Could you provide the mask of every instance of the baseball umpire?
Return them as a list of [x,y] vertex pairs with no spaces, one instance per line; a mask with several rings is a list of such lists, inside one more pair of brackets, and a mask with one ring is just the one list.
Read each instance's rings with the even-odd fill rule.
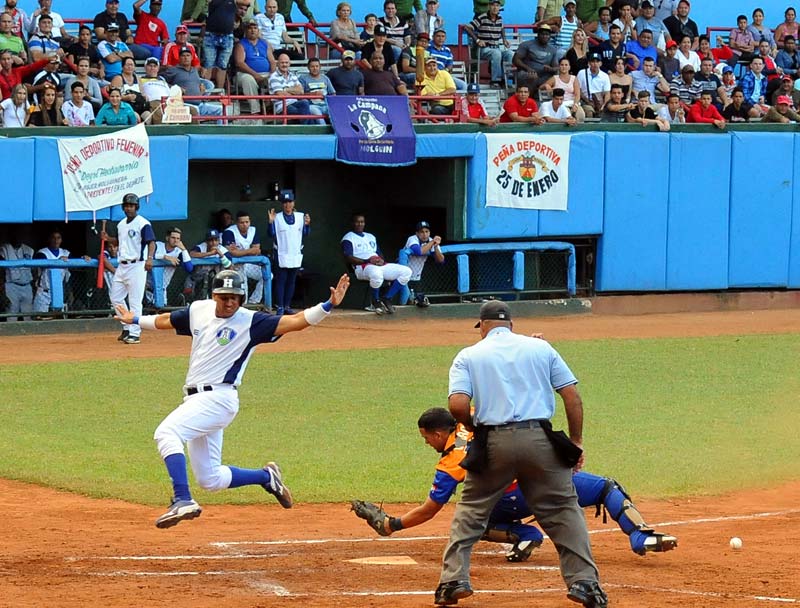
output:
[[173,312],[140,317],[118,303],[116,319],[124,323],[147,329],[175,329],[177,334],[192,336],[192,347],[184,389],[184,402],[169,414],[156,429],[154,437],[172,482],[174,493],[173,501],[168,510],[155,521],[158,528],[169,528],[184,520],[198,517],[203,510],[190,494],[183,444],[187,444],[192,467],[196,480],[202,488],[212,491],[249,485],[261,485],[268,493],[273,494],[284,508],[290,508],[293,503],[291,492],[283,483],[281,471],[277,463],[269,462],[261,469],[245,469],[222,464],[223,430],[234,420],[239,408],[238,387],[241,383],[248,362],[256,345],[274,341],[284,334],[302,330],[325,319],[336,305],[340,304],[349,286],[349,277],[343,274],[335,288],[330,287],[330,299],[293,315],[278,316],[249,310],[241,306],[246,296],[245,278],[234,270],[222,270],[212,281],[212,299],[193,302],[190,306]]
[[[466,455],[472,435],[445,408],[431,408],[423,413],[418,420],[419,432],[427,444],[440,454],[430,492],[424,503],[399,517],[388,516],[378,505],[358,500],[352,502],[352,509],[382,536],[389,536],[395,531],[417,526],[433,518],[453,496],[459,483],[464,481],[467,472],[459,465]],[[596,507],[598,516],[603,508],[628,536],[633,552],[642,556],[649,552],[663,552],[677,547],[677,540],[674,536],[658,533],[646,524],[626,491],[616,480],[580,471],[572,476],[580,507]],[[543,535],[537,527],[521,521],[533,515],[515,479],[490,513],[488,527],[481,539],[493,542],[508,543],[512,546],[505,556],[509,562],[526,561],[534,550],[542,544]]]
[[[124,303],[127,296],[131,311],[138,317],[142,313],[147,274],[151,270],[155,252],[155,236],[150,222],[138,213],[140,205],[138,195],[130,193],[123,196],[122,209],[126,217],[117,224],[117,238],[111,237],[103,230],[100,237],[118,247],[118,266],[110,287],[110,299],[115,308]],[[127,344],[140,344],[141,328],[135,324],[123,324],[123,328],[118,340]],[[145,245],[148,249],[145,255]]]
[[[587,608],[604,608],[609,602],[600,585],[598,571],[592,555],[586,523],[578,502],[571,474],[583,465],[582,442],[583,408],[574,375],[555,349],[545,341],[512,333],[511,310],[504,302],[493,300],[481,305],[479,323],[481,341],[459,352],[450,368],[448,406],[456,420],[475,433],[466,462],[461,463],[468,471],[451,526],[450,539],[444,553],[442,569],[434,600],[437,605],[452,605],[473,594],[469,578],[471,550],[486,529],[492,509],[515,478],[528,505],[558,550],[562,575],[568,587],[567,597]],[[563,400],[570,436],[553,431],[550,420],[555,411],[554,389]]]

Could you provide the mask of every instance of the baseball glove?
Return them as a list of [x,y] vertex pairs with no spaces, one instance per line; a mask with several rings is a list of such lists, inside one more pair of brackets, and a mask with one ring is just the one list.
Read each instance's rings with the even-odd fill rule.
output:
[[389,516],[384,512],[382,508],[372,503],[354,499],[351,503],[351,509],[359,518],[364,519],[380,536],[389,536],[392,532],[388,525]]

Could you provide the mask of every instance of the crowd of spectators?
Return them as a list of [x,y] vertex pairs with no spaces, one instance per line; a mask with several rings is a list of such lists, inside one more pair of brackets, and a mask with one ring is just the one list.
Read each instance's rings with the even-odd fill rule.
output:
[[[0,104],[4,127],[107,124],[120,125],[162,121],[161,100],[175,84],[183,90],[194,115],[221,116],[221,104],[198,98],[228,85],[245,96],[273,95],[271,110],[307,124],[325,124],[326,96],[335,94],[416,95],[433,97],[423,110],[432,114],[452,114],[457,106],[475,120],[483,120],[475,103],[457,96],[458,104],[440,97],[468,92],[466,79],[452,76],[454,61],[438,0],[384,0],[381,11],[364,15],[362,28],[355,22],[349,2],[339,2],[330,21],[328,57],[341,63],[325,71],[319,58],[305,58],[303,47],[289,29],[293,0],[265,0],[262,13],[256,0],[185,0],[182,18],[204,21],[202,44],[196,48],[189,40],[189,30],[184,21],[174,29],[174,41],[160,14],[163,0],[137,0],[131,5],[134,28],[117,0],[106,0],[104,9],[73,38],[51,0],[37,0],[38,7],[28,15],[14,0],[6,0],[0,19]],[[568,111],[567,125],[593,118],[604,121],[654,124],[664,129],[677,122],[701,122],[723,127],[730,121],[794,121],[799,88],[797,38],[800,33],[794,8],[786,8],[783,21],[771,29],[761,8],[739,16],[725,37],[715,36],[714,47],[692,18],[690,0],[538,0],[533,26],[536,35],[513,50],[501,12],[506,0],[473,0],[474,18],[464,26],[479,61],[486,62],[490,88],[513,91],[495,122],[552,122]],[[305,0],[296,6],[311,25],[318,25]],[[243,112],[261,114],[260,100],[242,103]],[[531,117],[511,110],[517,107],[532,108]],[[702,101],[706,91],[712,96],[710,106]]]
[[[492,18],[493,11],[477,17],[467,28],[479,48],[479,55],[489,60],[492,86],[504,88],[505,64],[514,68],[517,89],[505,103],[502,121],[541,123],[551,118],[552,105],[545,106],[558,90],[557,107],[565,106],[576,123],[588,117],[607,122],[624,122],[651,125],[667,131],[672,123],[702,123],[724,128],[727,123],[759,119],[765,122],[797,122],[800,57],[797,51],[798,26],[793,7],[785,10],[784,21],[771,30],[765,23],[764,11],[757,7],[750,16],[740,15],[726,37],[716,36],[713,48],[708,36],[702,35],[692,18],[690,1],[616,0],[607,3],[590,0],[563,0],[551,15],[538,11],[534,39],[521,43],[513,55],[507,52],[505,39],[497,34],[492,45],[483,42],[492,31],[483,25]],[[501,19],[495,7],[494,29],[502,28]],[[549,0],[539,0],[539,7],[550,7]],[[525,99],[525,113],[516,112]],[[502,2],[494,0],[489,4],[498,7]]]

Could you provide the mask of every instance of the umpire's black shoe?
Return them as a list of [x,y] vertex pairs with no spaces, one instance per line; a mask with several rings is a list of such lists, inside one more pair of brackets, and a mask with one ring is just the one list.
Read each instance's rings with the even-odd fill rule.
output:
[[437,605],[456,605],[458,600],[466,598],[473,595],[473,591],[468,581],[449,581],[451,582],[442,583],[436,588],[434,603]]
[[574,602],[581,604],[586,608],[605,608],[608,604],[608,598],[598,583],[593,581],[578,581],[570,585],[567,597]]

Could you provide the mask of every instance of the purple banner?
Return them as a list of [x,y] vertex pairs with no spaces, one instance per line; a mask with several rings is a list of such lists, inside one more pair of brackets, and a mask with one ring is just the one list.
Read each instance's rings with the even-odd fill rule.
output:
[[390,166],[412,165],[416,162],[416,138],[409,112],[408,100],[406,96],[330,96],[326,98],[331,122],[337,137],[336,160],[350,164]]

